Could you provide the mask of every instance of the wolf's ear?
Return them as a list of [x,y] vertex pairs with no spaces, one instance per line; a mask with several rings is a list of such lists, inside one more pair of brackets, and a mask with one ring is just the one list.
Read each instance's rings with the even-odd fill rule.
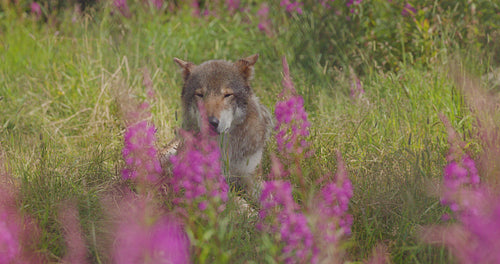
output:
[[238,68],[240,72],[247,81],[252,79],[253,77],[254,72],[254,68],[253,66],[257,61],[259,55],[258,54],[254,54],[254,55],[244,58],[241,59],[236,62],[235,63],[236,67]]
[[183,76],[184,80],[188,80],[187,79],[191,73],[192,70],[195,66],[195,64],[181,60],[177,58],[174,58],[174,62],[178,64],[183,70]]

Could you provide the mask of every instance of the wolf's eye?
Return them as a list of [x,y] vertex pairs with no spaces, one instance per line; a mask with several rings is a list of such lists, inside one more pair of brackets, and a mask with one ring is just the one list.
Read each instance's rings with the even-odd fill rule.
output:
[[200,98],[203,98],[204,95],[201,93],[195,93],[195,97],[196,96]]
[[224,93],[224,98],[228,98],[234,95],[235,94],[229,93],[225,94]]

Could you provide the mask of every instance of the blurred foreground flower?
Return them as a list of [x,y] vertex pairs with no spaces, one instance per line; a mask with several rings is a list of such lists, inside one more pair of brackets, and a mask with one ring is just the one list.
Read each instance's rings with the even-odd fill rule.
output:
[[60,211],[59,219],[61,224],[64,231],[64,236],[66,243],[67,251],[61,263],[81,264],[89,263],[87,259],[87,248],[85,243],[85,239],[80,225],[78,209],[77,210],[76,204],[70,203],[63,207]]
[[154,264],[159,263],[190,263],[189,248],[189,240],[182,226],[176,219],[171,216],[164,214],[154,205],[154,201],[150,197],[138,195],[139,196],[131,195],[121,203],[118,215],[119,219],[118,227],[116,231],[113,252],[113,263],[126,264],[130,264],[149,263]]
[[21,213],[18,207],[18,189],[14,180],[9,173],[5,170],[3,162],[3,154],[0,149],[0,264],[15,263],[44,263],[47,261],[46,257],[36,249],[40,233],[38,227],[31,218]]
[[149,125],[147,121],[141,121],[141,122],[128,126],[124,136],[124,141],[125,143],[122,152],[126,164],[126,168],[122,172],[124,179],[138,179],[142,181],[148,180],[146,181],[154,182],[158,180],[162,172],[161,165],[157,157],[157,151],[155,147],[156,138],[155,135],[155,128],[153,125]]
[[183,141],[183,145],[177,154],[170,158],[172,165],[172,177],[170,180],[170,185],[178,197],[173,201],[178,204],[183,204],[185,209],[196,207],[193,212],[200,210],[203,211],[210,205],[214,206],[217,211],[223,210],[225,201],[227,201],[229,188],[222,172],[220,160],[221,154],[219,146],[216,140],[210,136],[210,131],[203,106],[199,105],[201,115],[203,124],[199,135],[194,135],[187,131],[181,131]]
[[424,229],[422,239],[429,243],[443,244],[449,248],[459,263],[500,263],[500,196],[491,188],[484,183],[481,184],[474,160],[462,152],[460,148],[463,144],[452,129],[448,120],[442,116],[440,116],[448,130],[450,149],[447,165],[444,169],[444,181],[442,195],[442,203],[451,207],[452,217],[458,222],[444,226],[434,226]]
[[279,180],[264,182],[261,198],[261,204],[262,208],[259,213],[261,220],[259,227],[260,229],[279,234],[279,239],[283,244],[282,254],[285,263],[316,263],[318,251],[314,242],[313,236],[308,224],[307,218],[300,212],[300,207],[293,201],[291,182]]

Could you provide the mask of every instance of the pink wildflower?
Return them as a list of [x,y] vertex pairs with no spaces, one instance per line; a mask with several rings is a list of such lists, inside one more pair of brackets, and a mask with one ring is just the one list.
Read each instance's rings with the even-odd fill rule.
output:
[[297,12],[297,14],[301,15],[303,12],[301,7],[303,4],[303,3],[296,1],[298,2],[292,2],[289,0],[281,0],[280,5],[281,6],[286,8],[286,11],[290,13]]
[[474,161],[467,154],[463,154],[459,148],[463,144],[456,135],[449,122],[445,117],[440,116],[448,130],[450,149],[448,157],[448,164],[444,169],[443,178],[442,204],[449,205],[452,212],[452,217],[458,220],[453,224],[446,226],[436,226],[427,228],[423,233],[423,239],[428,242],[444,244],[449,248],[459,263],[500,263],[500,220],[500,196],[483,183],[481,183]]
[[158,215],[158,210],[154,210],[151,199],[147,197],[134,197],[132,196],[125,199],[119,214],[120,221],[115,235],[115,239],[113,251],[113,263],[127,264],[144,263],[190,263],[189,250],[189,240],[182,227],[175,219],[167,215]]
[[353,188],[351,182],[347,176],[347,173],[340,152],[337,151],[337,171],[335,175],[334,181],[327,184],[321,189],[316,198],[315,207],[316,214],[320,217],[316,226],[322,235],[322,240],[327,243],[336,243],[345,236],[351,234],[352,216],[347,213],[349,201],[353,194]]
[[0,149],[0,263],[42,263],[46,260],[45,256],[41,253],[33,250],[38,241],[39,235],[39,230],[35,223],[27,216],[21,215],[18,206],[18,189],[11,175],[5,171],[3,164],[3,154]]
[[[147,119],[151,116],[150,110],[150,106],[147,102],[139,103],[134,100],[129,94],[123,94],[118,97],[120,105],[123,109],[125,122],[127,126],[124,136],[124,146],[122,150],[122,154],[125,161],[125,167],[122,171],[122,177],[125,179],[131,179],[135,181],[146,182],[156,182],[160,177],[162,173],[161,165],[157,155],[157,151],[155,146],[156,140],[155,134],[156,130],[153,124],[148,123]],[[148,92],[149,99],[154,99],[154,94],[152,88],[152,82],[146,69],[143,82]]]
[[401,15],[406,17],[407,16],[413,16],[415,15],[417,11],[416,10],[410,3],[406,3],[402,10]]
[[473,190],[479,188],[480,178],[475,163],[467,154],[463,154],[459,146],[465,145],[463,143],[456,134],[448,120],[442,115],[440,116],[448,131],[448,141],[450,145],[449,153],[447,157],[448,163],[445,167],[443,173],[443,183],[444,187],[441,199],[442,204],[448,205],[452,211],[456,212],[469,210],[467,202],[464,204],[460,199],[462,192],[471,189]]
[[458,222],[445,226],[437,226],[429,227],[425,229],[422,236],[424,240],[430,243],[436,243],[443,244],[448,247],[456,258],[458,263],[500,263],[500,227],[498,223],[500,222],[500,198],[497,194],[493,195],[491,189],[484,187],[469,189],[461,189],[459,195],[456,194],[454,202],[457,205],[454,214],[455,218]]
[[156,139],[155,134],[156,131],[154,125],[149,125],[147,121],[141,121],[141,122],[128,126],[124,137],[125,144],[122,153],[126,164],[126,168],[122,172],[124,179],[138,179],[143,181],[145,180],[153,182],[158,180],[162,172],[162,169],[159,161],[157,157],[157,151],[155,147],[155,143]]
[[257,17],[259,18],[259,22],[258,26],[259,30],[264,32],[269,38],[273,35],[272,32],[272,26],[271,21],[268,16],[269,10],[269,6],[265,2],[261,4],[260,8],[257,12]]
[[286,263],[316,263],[318,251],[315,245],[312,233],[308,225],[306,217],[299,211],[299,207],[293,199],[291,184],[287,181],[276,180],[265,182],[264,184],[260,200],[262,206],[259,215],[261,219],[260,228],[268,230],[271,232],[279,234],[279,238],[283,245],[282,253]]
[[216,205],[227,200],[227,193],[229,188],[222,173],[220,160],[221,156],[219,145],[211,135],[203,106],[200,104],[200,111],[202,115],[203,124],[200,134],[196,136],[186,131],[181,131],[184,141],[183,148],[174,156],[170,158],[172,165],[172,172],[173,176],[170,182],[174,192],[178,194],[182,194],[183,197],[176,200],[176,202],[196,207],[203,212],[207,207],[207,201],[214,201]]
[[19,257],[21,249],[20,245],[19,236],[20,228],[16,221],[10,217],[6,211],[2,210],[0,213],[0,263],[10,263]]
[[230,12],[234,12],[238,10],[240,5],[240,0],[226,0],[226,4],[228,9]]
[[191,0],[191,4],[190,5],[193,10],[192,13],[193,16],[198,17],[199,17],[201,12],[200,13],[200,9],[199,5],[198,0]]
[[350,95],[351,99],[356,100],[362,97],[365,93],[363,86],[360,80],[356,75],[352,69],[351,70],[351,78]]
[[151,0],[155,8],[159,10],[163,7],[164,1],[165,0]]
[[60,213],[60,221],[62,224],[64,231],[64,237],[66,242],[67,248],[67,252],[63,259],[62,263],[67,263],[80,264],[89,263],[86,256],[87,254],[87,250],[82,232],[80,225],[78,211],[74,204],[70,204],[62,209]]
[[283,60],[284,75],[283,80],[283,91],[280,96],[284,97],[285,101],[277,101],[275,108],[275,115],[277,123],[275,128],[277,132],[276,137],[278,148],[287,158],[291,155],[304,155],[308,156],[312,154],[307,151],[310,145],[311,144],[305,140],[309,135],[309,130],[310,124],[307,118],[307,113],[304,108],[302,96],[297,95],[291,79],[285,56]]
[[36,2],[32,2],[30,6],[31,12],[31,14],[34,14],[37,20],[41,18],[42,12],[40,4],[39,4]]
[[123,16],[129,18],[131,15],[128,4],[127,5],[127,0],[113,0],[113,3],[114,5]]

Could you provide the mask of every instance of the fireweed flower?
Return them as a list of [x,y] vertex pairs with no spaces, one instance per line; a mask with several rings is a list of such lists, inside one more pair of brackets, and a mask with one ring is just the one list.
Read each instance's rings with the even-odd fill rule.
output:
[[34,221],[27,216],[20,213],[18,206],[18,194],[19,190],[14,183],[14,179],[6,170],[3,164],[3,154],[0,149],[0,263],[43,263],[48,262],[45,255],[40,252],[35,252],[35,249],[39,242],[39,230]]
[[203,122],[200,134],[196,136],[187,131],[181,131],[184,140],[182,149],[178,154],[171,157],[170,160],[172,164],[172,177],[170,180],[170,184],[176,194],[182,196],[173,201],[177,203],[182,203],[189,206],[196,206],[198,210],[204,211],[210,202],[215,202],[215,206],[222,206],[216,209],[221,210],[224,206],[218,203],[227,201],[227,193],[229,188],[222,172],[220,160],[221,154],[219,146],[217,142],[210,134],[205,112],[199,104]]
[[113,252],[113,263],[127,264],[144,263],[190,263],[189,250],[189,240],[181,224],[172,217],[165,215],[158,215],[158,212],[154,210],[151,199],[147,197],[142,197],[129,197],[124,200],[118,216],[120,220],[116,231]]
[[197,17],[199,17],[201,12],[200,13],[200,9],[199,5],[198,0],[191,0],[190,5],[192,9],[192,16]]
[[151,1],[153,5],[156,9],[161,10],[162,6],[163,8],[164,0],[151,0]]
[[14,263],[14,260],[18,260],[21,253],[21,240],[23,223],[23,219],[18,215],[17,202],[17,191],[15,187],[12,183],[11,175],[4,171],[3,157],[3,153],[0,149],[0,263]]
[[347,176],[347,172],[343,161],[340,152],[337,152],[337,171],[333,180],[322,187],[315,200],[315,205],[313,208],[316,216],[318,216],[317,221],[315,225],[321,238],[320,239],[323,244],[333,244],[338,242],[344,237],[351,234],[352,216],[347,213],[349,202],[353,194],[353,188],[351,182]]
[[417,11],[416,10],[410,3],[406,3],[402,10],[401,15],[406,17],[407,16],[413,16],[415,15]]
[[447,246],[456,258],[459,263],[500,263],[500,219],[500,196],[486,186],[479,183],[479,177],[473,160],[465,154],[462,159],[458,162],[454,160],[450,161],[444,169],[444,180],[442,198],[443,204],[449,205],[457,222],[447,226],[436,226],[425,229],[423,235],[423,240],[434,243],[441,243]]
[[30,4],[31,14],[35,15],[36,19],[40,19],[42,14],[41,6],[37,2],[33,2]]
[[291,183],[287,181],[277,180],[264,183],[260,200],[261,204],[261,209],[259,213],[261,221],[258,226],[261,229],[267,230],[277,234],[283,246],[282,252],[285,263],[316,263],[318,251],[315,245],[313,235],[308,225],[307,218],[300,212],[298,204],[293,200]]
[[285,99],[282,101],[278,101],[275,106],[275,116],[277,121],[275,129],[277,131],[276,138],[278,148],[280,152],[284,153],[285,157],[289,157],[292,155],[303,155],[308,156],[312,154],[306,151],[311,144],[305,140],[309,135],[309,130],[310,124],[307,117],[307,113],[304,108],[304,102],[302,97],[296,93],[290,74],[287,62],[285,57],[283,57],[283,65],[284,77],[282,82],[283,86],[283,92],[279,95]]
[[113,4],[123,16],[129,18],[131,15],[128,4],[127,5],[127,0],[114,0],[113,3]]
[[291,13],[296,12],[300,15],[303,13],[301,6],[303,5],[303,3],[296,1],[298,2],[292,2],[289,0],[283,0],[280,2],[280,6],[285,7],[287,12]]
[[458,263],[500,263],[500,217],[500,197],[497,191],[480,182],[479,175],[474,160],[462,152],[460,148],[464,145],[452,128],[450,122],[442,115],[440,116],[448,131],[448,139],[450,146],[450,152],[447,158],[448,162],[443,171],[443,180],[442,203],[449,206],[452,211],[452,217],[457,221],[446,226],[435,226],[426,228],[423,233],[423,240],[433,243],[440,243],[446,245],[455,256]]
[[456,213],[460,211],[468,211],[468,204],[466,200],[461,201],[462,193],[463,191],[472,190],[479,188],[480,180],[478,172],[474,160],[471,159],[469,155],[463,153],[461,149],[464,145],[464,144],[456,134],[449,121],[444,115],[440,115],[440,118],[447,129],[448,135],[448,140],[450,147],[449,153],[447,157],[448,162],[443,171],[443,188],[441,200],[441,203],[449,206],[452,211]]
[[349,0],[346,2],[346,6],[349,7],[353,5],[353,4],[358,5],[363,1],[361,0]]
[[59,213],[59,220],[61,224],[64,231],[64,237],[66,242],[67,250],[67,254],[62,258],[62,263],[73,263],[84,264],[89,262],[86,259],[87,250],[84,237],[82,231],[79,220],[78,210],[75,204],[69,203],[62,208]]
[[142,121],[128,126],[124,136],[124,146],[122,153],[127,167],[122,172],[123,179],[135,179],[151,181],[153,182],[159,179],[162,172],[162,169],[159,161],[157,157],[157,151],[155,147],[155,143],[156,139],[155,134],[156,131],[154,125],[149,125],[147,121]]
[[466,213],[463,213],[458,216],[461,225],[468,237],[466,245],[457,246],[456,238],[448,242],[451,246],[456,248],[455,255],[459,257],[461,263],[500,263],[500,197],[497,195],[491,195],[491,191],[483,188],[474,190],[461,196],[467,201],[469,209]]
[[351,7],[350,12],[352,14],[357,13],[356,10],[353,5],[357,5],[361,4],[362,0],[348,0],[346,4],[347,7]]
[[356,100],[362,98],[365,93],[363,86],[360,80],[354,72],[354,71],[351,67],[350,70],[351,79],[350,92],[350,97],[352,100]]
[[263,32],[269,37],[273,36],[272,31],[272,25],[268,15],[269,13],[269,6],[265,2],[261,4],[260,8],[257,12],[257,17],[259,18],[259,22],[258,26],[259,30]]
[[240,0],[226,0],[226,5],[228,9],[230,12],[234,12],[238,10],[240,6]]
[[19,231],[20,227],[18,226],[16,222],[12,221],[5,210],[0,210],[0,263],[10,263],[19,257],[20,252]]

